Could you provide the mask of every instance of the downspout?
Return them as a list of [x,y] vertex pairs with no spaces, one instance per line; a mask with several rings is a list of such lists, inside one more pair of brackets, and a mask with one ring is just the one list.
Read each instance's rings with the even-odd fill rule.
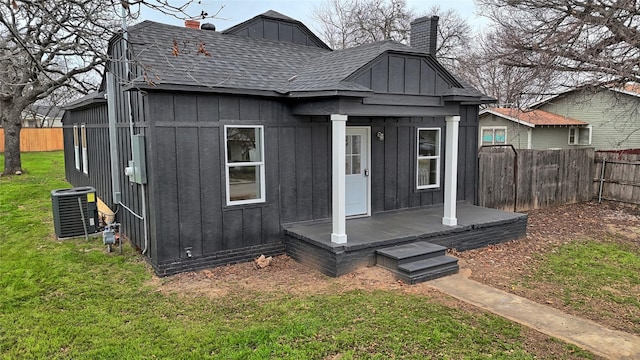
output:
[[115,204],[119,204],[121,200],[121,193],[119,179],[120,170],[118,160],[117,136],[116,129],[116,106],[115,101],[116,97],[115,92],[115,78],[112,72],[106,72],[107,82],[107,94],[108,112],[109,134],[111,168],[111,182],[113,202]]
[[[142,251],[143,256],[148,250],[148,233],[147,228],[146,205],[146,193],[145,184],[140,184],[141,188],[142,204],[142,216],[138,215],[121,202],[119,204],[122,206],[135,216],[143,221],[144,247]],[[121,11],[123,36],[122,49],[123,59],[127,81],[131,80],[129,63],[127,51],[128,37],[127,12],[124,6]],[[131,151],[133,151],[134,145],[134,121],[132,113],[131,91],[126,91],[127,101],[130,136],[130,141]]]

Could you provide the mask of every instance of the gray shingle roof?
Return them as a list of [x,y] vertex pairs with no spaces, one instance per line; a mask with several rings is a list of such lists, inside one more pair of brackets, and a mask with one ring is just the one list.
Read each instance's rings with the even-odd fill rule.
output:
[[[130,49],[134,52],[136,61],[145,69],[146,78],[156,84],[201,86],[219,88],[247,89],[273,91],[283,93],[287,91],[288,80],[298,73],[298,69],[310,60],[331,51],[314,47],[262,39],[255,39],[247,37],[210,31],[184,28],[149,21],[145,21],[129,28]],[[140,83],[144,83],[145,79],[139,78]],[[177,54],[173,55],[176,48]]]
[[393,51],[418,54],[423,55],[424,54],[408,46],[391,41],[381,41],[342,50],[337,50],[312,59],[302,67],[294,80],[289,83],[288,91],[311,91],[334,90],[347,90],[370,91],[370,89],[355,83],[342,81],[347,77],[386,51]]
[[[396,52],[420,55],[427,55],[409,46],[390,41],[382,41],[342,50],[335,51],[290,43],[203,30],[192,29],[145,21],[129,28],[129,41],[136,60],[144,69],[145,75],[137,78],[138,85],[167,85],[266,91],[282,94],[293,92],[332,91],[373,91],[365,86],[344,80],[352,74],[385,52]],[[456,95],[482,96],[477,90],[465,85],[463,89],[456,89]]]
[[61,118],[64,113],[64,109],[57,106],[43,105],[38,105],[32,104],[27,106],[26,110],[33,113],[43,116],[55,118]]
[[101,103],[106,102],[105,95],[104,91],[95,91],[81,97],[75,100],[70,102],[63,105],[63,110],[69,110],[79,108],[97,103]]

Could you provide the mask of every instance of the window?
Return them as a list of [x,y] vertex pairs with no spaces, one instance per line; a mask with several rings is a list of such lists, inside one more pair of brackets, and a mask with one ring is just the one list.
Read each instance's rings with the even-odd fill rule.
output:
[[568,143],[570,145],[591,145],[592,135],[592,129],[590,125],[586,127],[575,127],[569,128],[569,132]]
[[88,174],[88,159],[87,142],[87,138],[86,127],[83,123],[83,125],[81,125],[81,134],[82,156],[82,170],[84,174]]
[[353,175],[360,174],[362,168],[361,163],[362,159],[361,148],[361,134],[346,134],[346,153],[345,162],[346,166],[345,171],[345,175]]
[[264,130],[262,126],[225,126],[224,130],[225,134],[225,152],[227,203],[229,205],[245,204],[261,202],[265,202],[265,179],[263,134]]
[[73,125],[73,136],[74,150],[74,154],[75,166],[76,170],[81,170],[80,155],[79,138],[78,127],[77,125]]
[[439,187],[440,173],[440,129],[418,129],[417,154],[417,189],[435,188]]
[[507,126],[494,126],[492,127],[481,127],[481,145],[502,145],[506,144],[506,140]]

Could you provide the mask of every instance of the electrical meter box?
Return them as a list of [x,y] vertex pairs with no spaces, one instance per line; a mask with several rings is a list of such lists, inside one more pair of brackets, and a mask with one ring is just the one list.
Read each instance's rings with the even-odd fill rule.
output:
[[98,232],[99,226],[99,218],[97,208],[96,190],[92,187],[85,186],[73,188],[52,190],[51,194],[55,233],[59,239],[66,238],[84,236],[86,227],[86,232],[90,234]]
[[137,134],[132,136],[131,140],[132,144],[132,160],[128,161],[128,166],[125,170],[125,174],[129,177],[129,181],[138,184],[146,184],[147,180],[146,167],[145,139],[143,134]]

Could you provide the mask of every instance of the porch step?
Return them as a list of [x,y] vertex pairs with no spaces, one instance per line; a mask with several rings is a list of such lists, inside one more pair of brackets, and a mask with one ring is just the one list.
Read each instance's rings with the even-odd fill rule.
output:
[[394,269],[398,268],[399,265],[414,261],[432,258],[445,255],[447,249],[446,247],[422,241],[376,250],[376,256],[377,264],[383,267]]
[[457,258],[446,255],[446,247],[425,242],[417,242],[408,244],[382,249],[376,251],[376,259],[377,265],[385,268],[391,271],[400,279],[410,284],[413,284],[430,280],[452,274],[457,273],[459,269]]

